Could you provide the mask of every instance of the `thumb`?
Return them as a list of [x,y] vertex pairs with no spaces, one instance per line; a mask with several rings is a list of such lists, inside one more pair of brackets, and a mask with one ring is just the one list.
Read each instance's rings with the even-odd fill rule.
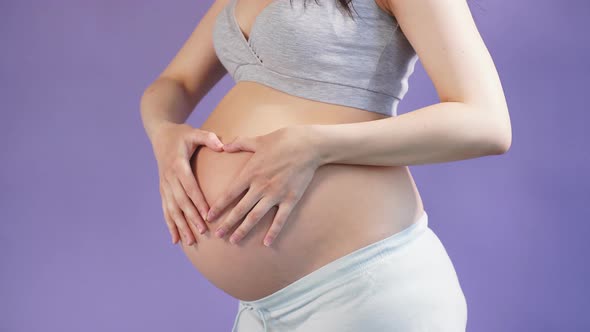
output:
[[204,131],[198,130],[196,135],[194,135],[195,140],[200,144],[205,145],[211,149],[217,151],[222,151],[223,144],[216,134],[213,132]]
[[237,136],[233,141],[223,146],[224,151],[229,152],[245,151],[256,152],[256,137],[247,137]]

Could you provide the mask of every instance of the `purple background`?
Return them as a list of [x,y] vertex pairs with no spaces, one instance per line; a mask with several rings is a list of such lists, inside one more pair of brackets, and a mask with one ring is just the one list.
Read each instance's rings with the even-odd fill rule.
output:
[[[155,159],[139,118],[139,99],[143,91],[171,59],[213,1],[23,1],[0,1],[0,172],[0,331],[230,331],[238,302],[206,281],[171,241],[162,216]],[[587,285],[590,275],[588,264],[590,200],[588,110],[589,45],[583,21],[590,16],[588,1],[469,0],[478,27],[496,63],[510,107],[514,141],[508,154],[448,163],[410,166],[430,217],[430,225],[441,238],[453,260],[469,303],[468,331],[590,331],[590,293]],[[400,114],[438,101],[435,90],[419,62]],[[234,81],[227,75],[199,104],[188,122],[198,127]]]

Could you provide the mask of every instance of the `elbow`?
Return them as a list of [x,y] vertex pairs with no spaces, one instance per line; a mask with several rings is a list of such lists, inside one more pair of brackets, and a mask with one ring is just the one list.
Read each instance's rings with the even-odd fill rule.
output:
[[509,151],[512,143],[512,129],[509,114],[507,109],[505,109],[505,112],[501,113],[500,120],[498,121],[499,125],[497,126],[496,143],[497,149],[496,154],[503,154]]
[[494,147],[492,151],[492,154],[497,155],[499,155],[507,153],[510,148],[511,144],[511,135],[507,135],[505,134],[496,138],[493,145]]
[[475,138],[477,142],[473,146],[477,146],[482,155],[501,155],[507,153],[511,147],[512,139],[512,130],[510,120],[507,109],[503,112],[496,111],[490,111],[489,108],[485,111],[481,111],[477,117],[477,124],[474,125],[470,131],[470,136]]
[[512,131],[511,126],[509,121],[504,121],[499,124],[492,126],[487,139],[487,146],[489,149],[488,151],[490,155],[500,155],[504,154],[508,152],[511,146],[512,140]]
[[149,97],[157,88],[158,81],[157,80],[148,85],[143,91],[142,89],[140,97],[139,99],[140,107],[140,111],[144,108],[144,104]]

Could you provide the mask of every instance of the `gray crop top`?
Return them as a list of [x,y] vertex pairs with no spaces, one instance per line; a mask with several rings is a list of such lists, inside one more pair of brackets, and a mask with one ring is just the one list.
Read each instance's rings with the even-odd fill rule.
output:
[[237,0],[231,0],[217,17],[213,30],[213,43],[217,57],[235,81],[254,81],[292,95],[317,101],[353,107],[390,116],[397,116],[397,106],[408,90],[408,78],[413,73],[417,55],[399,27],[395,18],[384,11],[372,0],[352,0],[354,20],[337,5],[336,0],[307,1],[303,7],[303,0],[274,0],[259,13],[253,24],[248,38],[243,34],[234,12]]

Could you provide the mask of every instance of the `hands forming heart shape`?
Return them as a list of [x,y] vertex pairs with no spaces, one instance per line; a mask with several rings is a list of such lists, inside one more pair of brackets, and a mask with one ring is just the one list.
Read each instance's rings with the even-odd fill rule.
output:
[[246,194],[233,208],[227,217],[218,227],[215,234],[219,237],[223,237],[235,224],[241,222],[240,226],[231,235],[229,240],[233,245],[244,238],[260,219],[274,206],[278,206],[277,212],[269,229],[264,238],[263,244],[269,246],[279,234],[294,207],[300,200],[319,166],[318,157],[311,149],[305,138],[305,130],[303,126],[284,127],[265,135],[250,137],[238,136],[230,143],[223,146],[223,150],[227,152],[249,151],[254,153],[244,166],[240,172],[223,193],[212,205],[207,216],[207,221],[212,222],[227,205],[247,190]]
[[[231,142],[224,145],[214,133],[194,128],[187,124],[169,124],[159,130],[152,140],[160,174],[160,190],[165,219],[174,243],[179,241],[179,229],[187,246],[195,242],[194,227],[198,228],[201,234],[208,229],[204,221],[213,222],[230,203],[247,190],[245,194],[216,229],[216,236],[222,239],[231,228],[240,223],[228,240],[233,244],[244,238],[248,233],[273,206],[279,206],[269,230],[264,237],[263,245],[269,246],[276,238],[285,224],[291,212],[303,195],[320,164],[318,155],[308,140],[306,126],[302,125],[284,127],[265,135],[249,137],[238,136]],[[229,152],[248,151],[254,153],[231,183],[207,211],[207,204],[197,184],[189,163],[190,158],[199,145],[205,145],[217,152]]]

